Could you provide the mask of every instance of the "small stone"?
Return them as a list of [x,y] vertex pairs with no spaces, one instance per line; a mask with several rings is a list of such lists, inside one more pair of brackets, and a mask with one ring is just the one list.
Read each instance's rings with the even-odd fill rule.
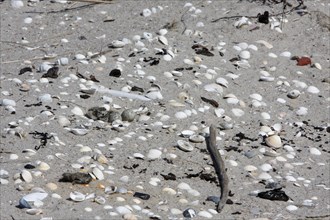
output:
[[162,152],[160,150],[154,149],[150,149],[152,150],[149,150],[147,157],[152,160],[155,160],[161,157]]
[[196,211],[194,209],[190,208],[189,208],[185,210],[184,209],[183,216],[186,218],[192,218],[197,216]]
[[295,211],[299,208],[298,207],[294,205],[290,205],[285,208],[289,211]]
[[198,216],[210,219],[214,216],[212,214],[206,211],[200,211],[198,214]]

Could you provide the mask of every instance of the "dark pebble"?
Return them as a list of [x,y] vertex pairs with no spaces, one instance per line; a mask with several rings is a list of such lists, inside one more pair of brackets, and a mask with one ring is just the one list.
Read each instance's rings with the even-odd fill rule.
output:
[[34,169],[35,167],[35,166],[31,164],[27,164],[23,167],[26,169]]
[[121,75],[121,71],[118,69],[113,69],[113,71],[112,69],[109,75],[109,76],[116,77],[120,77]]
[[148,194],[137,192],[136,192],[132,195],[135,197],[139,198],[143,200],[148,200],[150,197],[150,195]]
[[196,211],[190,208],[186,209],[183,213],[183,216],[186,218],[192,218],[197,216]]

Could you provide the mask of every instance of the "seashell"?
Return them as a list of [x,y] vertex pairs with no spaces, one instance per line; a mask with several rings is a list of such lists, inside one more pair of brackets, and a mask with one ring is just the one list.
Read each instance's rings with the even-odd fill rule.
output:
[[184,59],[183,62],[188,65],[194,65],[195,64],[194,61],[193,61],[189,59]]
[[181,132],[181,136],[184,137],[188,138],[189,137],[195,133],[194,131],[188,130],[184,130]]
[[236,28],[240,28],[245,25],[249,25],[250,24],[249,19],[243,16],[243,17],[239,19],[239,20],[234,23],[234,25]]
[[64,57],[63,57],[59,59],[58,58],[57,63],[58,65],[62,65],[63,66],[68,65],[69,61],[68,58]]
[[123,121],[125,121],[132,122],[136,116],[136,113],[131,109],[127,109],[123,111],[121,115],[122,122]]
[[204,136],[200,135],[192,135],[189,137],[189,141],[193,142],[194,143],[201,143],[205,141],[205,140]]
[[232,112],[236,117],[240,117],[244,115],[245,114],[243,110],[237,108],[233,108],[232,111]]
[[99,61],[99,62],[104,64],[105,62],[106,64],[106,56],[102,55],[100,57],[99,56],[97,60]]
[[154,160],[160,158],[162,153],[160,150],[156,149],[152,149],[148,152],[147,156],[150,160]]
[[11,6],[15,9],[16,9],[20,8],[24,6],[24,2],[21,0],[11,0]]
[[269,53],[268,56],[272,58],[277,58],[277,55],[273,53]]
[[38,100],[44,103],[51,103],[52,102],[52,98],[50,94],[44,94],[40,96],[39,95]]
[[255,171],[259,169],[258,168],[252,165],[248,165],[244,167],[244,171],[245,170],[249,172]]
[[109,46],[113,48],[123,48],[126,44],[126,43],[120,40],[114,40],[114,42],[113,40]]
[[43,62],[38,68],[38,72],[43,72],[41,73],[46,72],[49,70],[49,69],[53,67],[49,62]]
[[151,33],[145,32],[144,31],[143,36],[144,38],[149,40],[153,38],[153,35]]
[[258,51],[258,47],[252,44],[248,46],[248,49],[255,50],[253,51]]
[[166,29],[160,29],[158,32],[159,35],[163,36],[167,34],[168,32],[168,30]]
[[317,87],[313,86],[309,86],[307,89],[307,92],[314,94],[316,94],[320,92],[320,91]]
[[262,96],[260,94],[254,93],[255,94],[251,94],[249,97],[258,101],[262,101]]
[[260,167],[260,169],[264,171],[264,172],[268,172],[272,170],[273,168],[270,164],[266,163],[264,165],[263,163]]
[[250,58],[251,56],[249,51],[244,50],[239,53],[239,57],[242,59],[245,59],[246,60]]
[[223,122],[219,124],[219,126],[220,130],[229,130],[233,128],[233,124],[228,122]]
[[80,116],[84,116],[84,113],[82,109],[77,106],[76,106],[70,111],[75,115]]
[[123,215],[128,214],[132,212],[128,207],[124,206],[118,206],[117,208],[116,206],[116,211],[121,215]]
[[86,59],[86,56],[81,54],[76,54],[74,58],[74,59],[78,60],[82,60]]
[[89,130],[82,126],[80,126],[78,127],[69,129],[72,134],[73,132],[73,134],[82,136],[87,134],[89,131]]
[[44,171],[46,171],[50,169],[50,167],[47,163],[43,162],[40,162],[38,166],[38,169]]
[[8,99],[3,99],[0,101],[0,105],[3,106],[16,106],[16,102],[14,100]]
[[274,148],[278,148],[282,147],[282,143],[281,138],[277,135],[273,135],[268,137],[265,139],[266,144],[270,147]]
[[85,200],[86,199],[86,195],[83,194],[77,191],[73,191],[75,192],[71,192],[70,195],[70,199],[76,202],[80,202]]
[[271,117],[270,114],[266,112],[262,112],[261,115],[261,116],[264,120],[268,120],[272,118]]
[[188,115],[184,112],[180,111],[175,113],[175,117],[178,119],[184,119],[188,117]]
[[289,211],[294,211],[298,210],[298,207],[294,205],[289,205],[285,208]]
[[228,88],[228,81],[224,78],[220,77],[216,79],[216,83],[224,87]]
[[265,180],[273,179],[271,178],[273,177],[269,174],[265,172],[261,173],[258,177],[258,179]]
[[171,61],[173,58],[171,55],[167,54],[163,56],[163,59],[166,61]]
[[204,90],[205,90],[209,92],[215,92],[221,94],[223,93],[223,89],[222,86],[218,85],[219,84],[211,83],[213,84],[208,84],[204,86]]
[[21,175],[21,177],[24,181],[28,183],[32,181],[32,176],[30,172],[26,170],[23,170],[20,175]]
[[20,207],[25,208],[32,208],[31,205],[32,204],[33,206],[35,202],[41,201],[47,197],[48,195],[48,193],[42,192],[34,192],[29,194],[28,194],[22,197],[19,201],[19,203]]
[[47,188],[53,191],[57,189],[59,187],[54,183],[50,183],[52,182],[46,184],[46,186]]
[[190,219],[196,217],[197,215],[195,210],[191,208],[189,208],[183,211],[183,216],[186,218]]
[[248,62],[247,60],[243,59],[235,62],[234,61],[234,65],[235,65],[239,67],[245,68],[246,69],[251,67],[251,66]]
[[163,99],[163,97],[160,91],[154,90],[150,90],[152,91],[148,91],[146,95],[147,98],[154,100],[158,99],[161,100]]
[[99,180],[103,180],[104,178],[104,174],[103,173],[99,168],[95,167],[94,167],[92,172],[97,179]]
[[164,45],[168,46],[166,45],[168,45],[168,41],[167,38],[161,35],[161,36],[158,37],[158,41]]
[[26,212],[27,214],[32,215],[39,215],[43,213],[44,212],[40,209],[36,209],[32,208],[34,209],[27,209]]
[[30,89],[30,85],[25,83],[22,83],[20,86],[19,90],[24,92],[28,92]]
[[291,90],[287,95],[289,98],[294,99],[298,98],[300,95],[301,94],[299,90]]
[[318,68],[316,69],[322,70],[322,68],[321,64],[317,63],[315,63],[311,66],[316,68]]
[[308,109],[305,107],[299,107],[297,111],[296,112],[297,115],[302,116],[307,114],[308,113]]
[[271,82],[275,80],[275,78],[274,77],[266,76],[260,76],[259,81]]
[[213,215],[207,211],[200,211],[200,213],[199,211],[197,215],[204,218],[211,219],[213,218]]
[[146,8],[147,9],[143,9],[142,14],[144,17],[148,17],[152,15],[152,11],[150,9]]
[[101,196],[98,196],[94,198],[94,201],[99,204],[103,204],[101,205],[105,204],[106,200],[105,198]]
[[66,127],[70,125],[71,123],[69,119],[64,116],[59,116],[58,118],[58,122],[62,127]]
[[321,156],[321,151],[316,148],[310,148],[310,154],[319,156],[320,154]]
[[274,46],[266,41],[262,40],[259,40],[255,42],[263,45],[269,49],[272,49],[273,47]]
[[194,150],[194,148],[189,142],[181,140],[178,140],[177,143],[178,148],[183,151],[188,152],[190,152]]
[[96,158],[97,161],[102,164],[108,164],[109,161],[108,160],[103,154],[98,154]]
[[283,51],[285,52],[282,52],[279,56],[290,58],[292,56],[291,53],[292,52],[287,51]]

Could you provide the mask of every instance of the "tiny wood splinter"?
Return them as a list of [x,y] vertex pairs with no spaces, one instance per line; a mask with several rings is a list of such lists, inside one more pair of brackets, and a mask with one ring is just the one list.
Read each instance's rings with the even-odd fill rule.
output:
[[229,181],[225,168],[224,162],[216,146],[216,129],[213,124],[210,127],[210,133],[209,138],[207,142],[207,147],[212,159],[214,167],[216,171],[219,181],[221,189],[220,201],[217,205],[217,212],[221,212],[225,205],[228,197],[229,190],[228,185]]

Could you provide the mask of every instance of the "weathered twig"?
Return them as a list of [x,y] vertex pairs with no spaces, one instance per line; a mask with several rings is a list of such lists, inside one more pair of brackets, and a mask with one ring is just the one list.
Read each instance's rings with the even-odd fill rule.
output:
[[223,160],[216,146],[216,129],[213,124],[210,127],[210,134],[208,139],[207,140],[207,147],[212,159],[214,167],[216,171],[219,181],[221,189],[221,194],[219,203],[217,205],[217,211],[220,213],[225,205],[228,197],[229,189],[228,187],[229,181],[225,168],[225,165]]

